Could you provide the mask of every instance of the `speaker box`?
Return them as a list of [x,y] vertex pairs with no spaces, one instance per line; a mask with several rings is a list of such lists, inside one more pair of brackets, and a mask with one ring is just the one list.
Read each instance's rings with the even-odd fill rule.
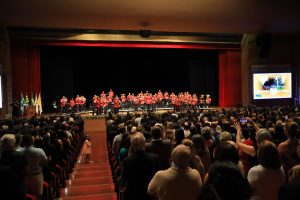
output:
[[268,57],[270,53],[271,49],[272,38],[272,34],[268,33],[263,33],[265,34],[258,35],[256,38],[256,46],[259,47],[260,47],[260,54],[259,52],[260,57]]
[[141,37],[145,38],[149,38],[151,34],[151,30],[140,30],[139,32]]

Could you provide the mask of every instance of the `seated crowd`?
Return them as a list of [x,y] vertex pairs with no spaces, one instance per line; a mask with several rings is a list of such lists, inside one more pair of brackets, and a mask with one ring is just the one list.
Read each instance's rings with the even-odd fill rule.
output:
[[35,116],[30,119],[19,119],[19,118],[0,120],[0,181],[0,199],[21,200],[33,198],[38,199],[50,200],[59,197],[59,189],[65,186],[65,182],[73,168],[83,142],[83,128],[84,122],[79,116],[61,117],[52,117],[46,118],[42,117],[38,119]]
[[264,200],[287,199],[300,199],[300,142],[298,145],[300,113],[296,107],[276,107],[256,108],[246,107],[217,111],[190,111],[183,113],[167,112],[160,114],[150,112],[141,114],[137,113],[124,115],[107,115],[107,142],[116,189],[119,195],[119,199],[130,200],[140,199],[179,200],[194,200],[198,199],[207,200],[227,200],[260,199]]

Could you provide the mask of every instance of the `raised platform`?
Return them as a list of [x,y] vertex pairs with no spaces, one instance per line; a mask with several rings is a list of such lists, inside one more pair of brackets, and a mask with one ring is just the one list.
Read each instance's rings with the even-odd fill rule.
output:
[[[132,113],[136,112],[140,113],[147,112],[146,110],[139,109],[138,111],[134,111],[134,109],[120,109],[118,113],[123,115],[127,113],[127,112]],[[75,113],[75,115],[79,115],[83,117],[88,117],[93,116],[93,111],[88,110],[86,111]],[[70,114],[68,113],[43,113],[42,116],[47,116],[45,117],[54,116],[66,116]],[[168,112],[172,112],[173,110],[173,108],[157,108],[155,112],[158,113]],[[212,107],[208,108],[200,108],[196,110],[203,110],[204,112],[220,110],[222,109],[219,107]],[[110,112],[110,110],[107,111]],[[104,116],[103,113],[102,116]]]
[[[157,107],[156,112],[167,111],[172,111],[175,109],[171,108],[158,108]],[[210,108],[200,108],[196,110],[212,111],[214,111],[217,109],[213,107]],[[119,112],[135,112],[134,109],[120,109]],[[146,111],[147,110],[138,109],[138,112]]]

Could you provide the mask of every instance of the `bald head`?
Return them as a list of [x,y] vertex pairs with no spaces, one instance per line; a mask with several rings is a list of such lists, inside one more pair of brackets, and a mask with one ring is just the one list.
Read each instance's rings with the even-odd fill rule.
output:
[[136,151],[141,151],[145,150],[145,138],[143,134],[139,132],[137,132],[137,133],[131,136],[131,144],[132,148]]
[[191,153],[190,149],[186,146],[182,144],[181,144],[177,146],[173,149],[171,156],[171,158],[175,166],[176,167],[184,169],[185,168],[189,167],[189,165],[191,157]]

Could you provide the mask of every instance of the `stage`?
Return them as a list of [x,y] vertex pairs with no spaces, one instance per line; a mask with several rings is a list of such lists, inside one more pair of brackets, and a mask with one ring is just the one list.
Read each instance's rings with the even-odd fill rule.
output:
[[[74,113],[75,115],[79,115],[85,118],[91,118],[99,116],[100,117],[105,117],[108,113],[112,112],[109,110],[108,109],[107,114],[101,113],[103,114],[97,115],[91,110],[86,110],[86,111]],[[118,114],[123,115],[127,114],[128,113],[132,114],[135,113],[139,113],[141,114],[149,112],[146,110],[138,109],[140,110],[136,111],[133,109],[120,109],[118,113]],[[67,116],[71,114],[69,113],[63,113],[59,112],[57,113],[43,113],[41,116],[47,117],[52,116]],[[159,114],[161,114],[165,112],[172,112],[175,110],[172,108],[158,108],[154,111],[149,111]],[[202,110],[204,112],[219,111],[223,108],[219,107],[211,107],[209,108],[198,108],[197,111],[198,111]],[[181,112],[177,112],[175,113],[179,113]],[[187,111],[182,111],[185,112]]]
[[[166,111],[171,112],[175,110],[172,108],[158,108],[154,111],[153,110],[149,112],[163,112]],[[138,109],[138,111],[136,111],[133,109],[120,109],[119,112],[147,112],[147,110]],[[206,111],[210,110],[213,111],[216,109],[212,107],[210,108],[199,108],[196,110],[208,110]]]

